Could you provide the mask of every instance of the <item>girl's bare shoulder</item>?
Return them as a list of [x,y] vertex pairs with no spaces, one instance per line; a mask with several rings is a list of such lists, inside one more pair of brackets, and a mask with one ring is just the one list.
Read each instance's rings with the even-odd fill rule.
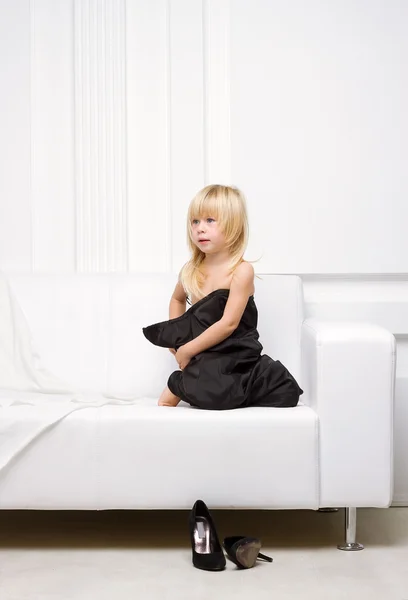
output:
[[254,268],[252,264],[244,260],[242,260],[242,261],[236,268],[234,272],[238,277],[242,277],[246,279],[250,279],[250,278],[254,279],[255,273]]

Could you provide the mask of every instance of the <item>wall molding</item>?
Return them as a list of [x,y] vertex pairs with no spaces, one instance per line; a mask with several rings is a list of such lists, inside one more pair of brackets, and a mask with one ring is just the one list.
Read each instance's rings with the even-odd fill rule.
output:
[[324,280],[349,281],[408,281],[408,273],[326,273],[304,274],[299,274],[304,281],[322,281]]
[[125,0],[74,0],[74,41],[75,101],[74,105],[75,123],[75,177],[76,239],[76,271],[81,272],[127,271],[128,266],[126,145],[126,40],[125,35],[126,27]]
[[388,329],[395,335],[408,335],[408,280],[392,278],[366,277],[351,279],[328,278],[322,275],[312,280],[302,277],[304,285],[304,293],[307,312],[307,316],[314,317],[371,321]]

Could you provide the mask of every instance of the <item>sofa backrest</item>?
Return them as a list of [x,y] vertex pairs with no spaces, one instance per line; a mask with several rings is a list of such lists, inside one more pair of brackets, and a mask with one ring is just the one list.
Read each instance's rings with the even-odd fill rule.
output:
[[[41,357],[41,365],[77,389],[87,391],[97,391],[113,395],[158,397],[164,387],[171,372],[179,368],[174,357],[167,349],[154,346],[143,337],[142,327],[168,319],[169,300],[177,280],[177,274],[19,274],[7,273],[6,277],[27,320],[32,336],[34,347]],[[258,308],[258,329],[265,353],[283,363],[296,378],[301,386],[300,351],[300,334],[303,317],[303,291],[300,276],[268,275],[256,277],[255,301]]]

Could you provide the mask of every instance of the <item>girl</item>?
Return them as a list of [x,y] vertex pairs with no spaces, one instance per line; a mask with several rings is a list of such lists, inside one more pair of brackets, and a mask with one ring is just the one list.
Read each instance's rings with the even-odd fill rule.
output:
[[[302,391],[293,377],[281,363],[261,354],[262,346],[258,340],[257,323],[258,314],[254,299],[254,270],[252,265],[242,258],[248,242],[248,222],[245,198],[237,187],[210,185],[199,191],[190,203],[187,219],[187,238],[192,257],[182,268],[170,301],[170,320],[143,327],[144,336],[155,345],[166,347],[174,354],[180,369],[171,374],[158,402],[160,406],[175,407],[182,400],[197,408],[214,409],[229,409],[253,405],[264,406],[296,406]],[[186,312],[186,300],[192,305]]]

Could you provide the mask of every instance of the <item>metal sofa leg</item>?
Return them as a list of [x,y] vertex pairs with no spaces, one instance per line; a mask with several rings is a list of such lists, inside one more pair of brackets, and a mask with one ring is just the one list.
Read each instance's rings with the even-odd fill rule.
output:
[[355,551],[364,549],[364,546],[356,542],[356,525],[357,509],[354,507],[345,507],[345,528],[346,540],[344,544],[336,546],[338,549],[348,551]]

